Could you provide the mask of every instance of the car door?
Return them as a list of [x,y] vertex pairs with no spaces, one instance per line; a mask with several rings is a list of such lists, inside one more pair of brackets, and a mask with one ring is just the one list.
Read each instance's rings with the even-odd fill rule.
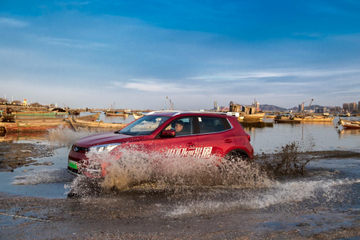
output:
[[211,117],[207,116],[200,116],[196,118],[198,126],[199,131],[198,136],[198,147],[202,148],[202,153],[203,151],[202,158],[217,157],[224,157],[228,150],[232,148],[236,145],[235,142],[235,137],[233,131],[231,131],[231,126],[227,119],[222,117],[212,116]]
[[[145,143],[149,146],[145,147],[151,152],[159,153],[168,157],[183,156],[181,157],[191,156],[195,155],[198,143],[197,136],[194,130],[194,117],[181,117],[174,119],[171,123],[164,127],[160,133],[152,140]],[[175,130],[175,124],[179,123],[180,121],[184,124],[182,132],[177,132],[175,136],[170,138],[165,137],[161,137],[161,132],[165,130]]]

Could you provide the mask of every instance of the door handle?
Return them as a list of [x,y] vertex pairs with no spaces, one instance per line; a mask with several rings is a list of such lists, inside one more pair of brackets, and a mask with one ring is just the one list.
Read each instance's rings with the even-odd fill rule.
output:
[[231,139],[225,139],[224,142],[227,143],[232,143],[234,141]]

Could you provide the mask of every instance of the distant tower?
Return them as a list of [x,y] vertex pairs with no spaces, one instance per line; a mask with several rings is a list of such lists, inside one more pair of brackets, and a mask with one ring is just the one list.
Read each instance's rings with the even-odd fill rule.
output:
[[260,107],[260,103],[256,101],[256,98],[255,98],[253,103],[253,107],[256,107],[254,108],[259,109]]
[[304,110],[304,104],[299,104],[298,107],[298,112],[303,112]]
[[214,101],[214,110],[217,110],[217,101]]
[[27,104],[27,99],[23,99],[23,105],[26,106],[27,106],[28,102]]

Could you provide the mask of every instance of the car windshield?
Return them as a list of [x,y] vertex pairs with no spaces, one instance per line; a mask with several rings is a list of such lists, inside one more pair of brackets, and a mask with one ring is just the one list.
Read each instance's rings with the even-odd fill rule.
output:
[[169,117],[160,116],[148,115],[150,116],[145,116],[141,118],[130,124],[118,132],[119,133],[129,135],[138,135],[136,136],[143,135],[148,135],[150,134],[169,118]]

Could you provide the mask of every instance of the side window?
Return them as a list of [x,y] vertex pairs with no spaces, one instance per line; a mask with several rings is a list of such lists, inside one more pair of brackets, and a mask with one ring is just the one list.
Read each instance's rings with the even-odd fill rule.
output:
[[209,133],[220,132],[231,128],[226,118],[210,117],[198,117],[199,127],[200,133]]
[[194,134],[193,125],[193,118],[191,117],[188,117],[184,118],[179,118],[170,123],[165,129],[168,130],[170,129],[175,130],[176,134],[176,136],[181,136]]

